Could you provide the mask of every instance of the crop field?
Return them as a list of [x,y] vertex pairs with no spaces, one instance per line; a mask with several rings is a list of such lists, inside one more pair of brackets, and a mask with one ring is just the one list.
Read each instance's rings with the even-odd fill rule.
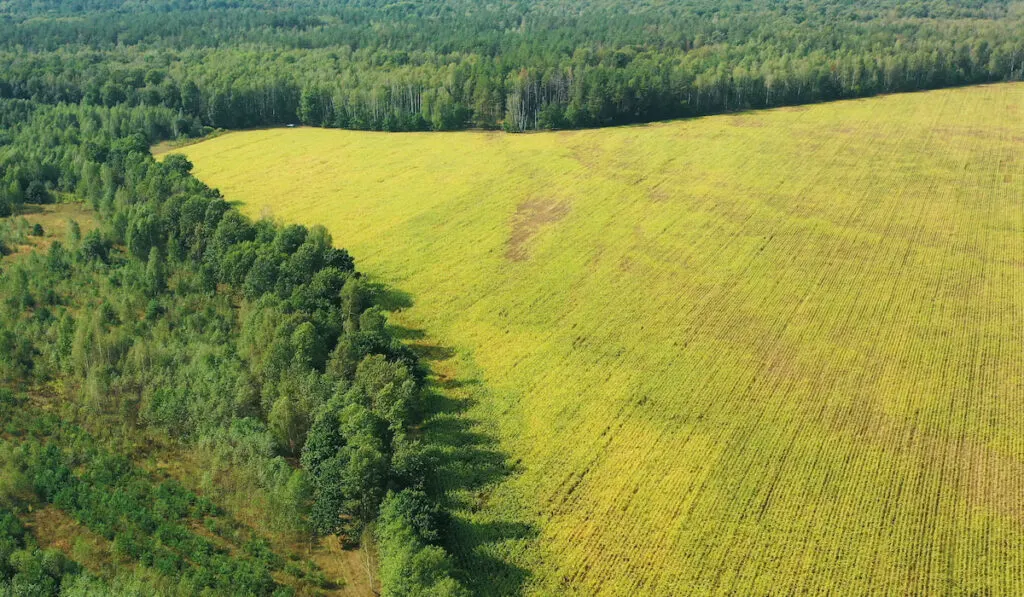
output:
[[[395,320],[433,361],[437,388],[453,406],[427,432],[462,429],[466,466],[451,495],[458,505],[453,548],[483,593],[648,595],[759,594],[1023,594],[1024,578],[1024,84],[1007,84],[885,97],[634,127],[522,135],[481,132],[394,134],[301,128],[235,132],[177,150],[194,160],[196,174],[253,215],[326,226],[366,273],[410,296]],[[479,463],[504,459],[486,471]]]

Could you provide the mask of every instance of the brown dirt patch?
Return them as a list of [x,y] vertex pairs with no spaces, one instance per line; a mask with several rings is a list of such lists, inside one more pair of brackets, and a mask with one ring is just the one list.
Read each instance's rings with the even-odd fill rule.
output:
[[505,257],[511,261],[525,261],[528,257],[527,244],[543,227],[559,221],[565,217],[572,208],[567,201],[558,201],[547,199],[537,199],[520,203],[512,219],[512,232],[507,244]]
[[35,536],[40,546],[59,550],[94,574],[106,576],[113,570],[114,559],[111,553],[111,544],[106,539],[83,526],[62,511],[50,505],[31,512],[23,521]]

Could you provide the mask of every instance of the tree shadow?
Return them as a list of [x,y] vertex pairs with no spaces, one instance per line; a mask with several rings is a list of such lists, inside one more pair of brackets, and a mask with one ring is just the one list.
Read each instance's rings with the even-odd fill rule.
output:
[[432,379],[424,397],[427,420],[423,427],[425,447],[434,473],[427,491],[439,499],[447,511],[454,513],[449,523],[449,532],[445,532],[446,548],[458,558],[463,580],[473,595],[520,595],[530,576],[529,570],[505,560],[497,555],[502,545],[512,542],[528,542],[538,536],[538,530],[529,524],[512,518],[509,513],[485,509],[494,488],[518,472],[507,455],[502,452],[496,438],[480,431],[480,425],[466,414],[475,401],[470,398],[456,398],[446,394],[457,389],[473,388],[482,392],[482,383],[476,379]]
[[[452,377],[436,374],[435,366],[456,356],[456,349],[430,342],[424,330],[388,324],[393,336],[402,340],[417,354],[427,371],[427,384],[423,391],[420,434],[432,473],[427,477],[425,490],[437,500],[450,515],[443,541],[445,547],[457,560],[459,577],[474,595],[503,596],[520,595],[531,576],[530,571],[501,557],[508,543],[528,543],[537,537],[538,531],[534,526],[516,519],[513,513],[485,507],[493,490],[519,471],[501,449],[496,438],[486,432],[484,425],[470,415],[470,410],[486,387],[480,379],[469,377]],[[413,296],[377,281],[368,281],[367,285],[374,303],[387,311],[398,311],[413,306]]]
[[388,324],[388,330],[391,336],[398,339],[407,341],[425,339],[425,334],[420,330],[413,329],[393,324]]
[[413,303],[412,295],[408,293],[388,286],[380,282],[374,281],[366,281],[366,285],[372,304],[376,305],[386,311],[399,311],[403,309],[411,307]]
[[437,381],[436,385],[446,390],[451,391],[463,388],[482,385],[480,381],[475,379],[460,379],[449,378]]
[[[473,419],[469,413],[477,399],[454,394],[475,394],[486,390],[481,381],[475,378],[459,379],[431,375],[423,396],[425,421],[421,428],[424,445],[433,472],[425,489],[439,500],[451,515],[445,537],[445,546],[457,559],[463,581],[472,594],[502,596],[519,595],[530,578],[530,571],[501,558],[502,546],[510,542],[529,542],[538,535],[537,529],[527,523],[515,519],[511,513],[486,508],[491,494],[496,487],[518,473],[517,468],[500,448],[497,439],[485,432],[480,422]],[[445,347],[436,347],[450,358],[456,351]]]
[[469,538],[469,543],[472,548],[468,554],[460,554],[463,569],[472,572],[462,579],[473,595],[510,596],[521,595],[526,584],[531,576],[530,570],[508,562],[487,550],[490,545],[500,545],[512,541],[530,541],[537,537],[537,531],[533,526],[520,522],[497,521],[485,522],[470,522],[464,519],[452,520],[450,534],[458,537]]
[[436,362],[445,361],[453,357],[457,353],[454,349],[433,344],[421,343],[408,343],[408,345],[417,355],[421,360],[429,362]]

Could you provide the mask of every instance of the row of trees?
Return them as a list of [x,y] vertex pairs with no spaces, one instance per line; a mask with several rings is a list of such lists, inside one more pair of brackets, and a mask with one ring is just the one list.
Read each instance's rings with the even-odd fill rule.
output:
[[928,0],[913,5],[891,2],[755,2],[731,5],[709,0],[691,0],[665,5],[607,2],[579,7],[569,2],[487,4],[434,0],[413,8],[373,2],[343,7],[284,1],[273,11],[240,7],[216,14],[195,10],[165,13],[116,3],[96,3],[107,13],[87,13],[87,26],[80,20],[43,18],[28,6],[0,28],[0,90],[0,97],[32,99],[39,102],[163,106],[181,114],[173,133],[187,135],[192,117],[211,127],[236,128],[299,122],[307,125],[380,130],[446,130],[474,127],[522,130],[602,126],[871,95],[1024,78],[1024,16],[1010,4],[995,1],[962,6]]

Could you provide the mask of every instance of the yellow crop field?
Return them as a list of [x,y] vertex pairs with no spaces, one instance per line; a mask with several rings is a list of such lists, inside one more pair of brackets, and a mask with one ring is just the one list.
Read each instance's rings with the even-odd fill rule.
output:
[[[437,388],[454,406],[434,424],[460,430],[465,468],[453,471],[453,495],[457,504],[452,545],[483,593],[559,595],[1024,594],[1024,83],[902,95],[624,128],[518,135],[483,132],[395,134],[297,128],[230,133],[177,150],[194,161],[196,174],[253,215],[326,226],[366,273],[409,294],[412,304],[396,316],[415,344],[432,347]],[[481,471],[479,463],[501,458],[507,470]]]

